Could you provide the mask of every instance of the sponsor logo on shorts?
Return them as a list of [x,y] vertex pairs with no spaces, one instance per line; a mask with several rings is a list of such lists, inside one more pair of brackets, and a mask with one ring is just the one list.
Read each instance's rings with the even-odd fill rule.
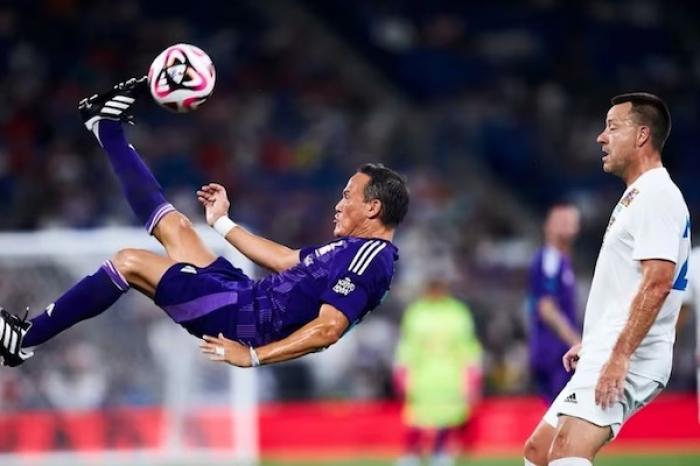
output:
[[182,267],[180,271],[184,273],[195,274],[197,274],[197,270],[192,266],[189,265]]
[[566,397],[563,401],[564,402],[577,404],[577,401],[575,392],[572,392],[571,394]]
[[355,286],[348,277],[346,277],[339,280],[333,288],[333,291],[339,294],[346,296],[354,290]]
[[46,309],[46,312],[49,317],[52,316],[53,311],[55,307],[55,303],[51,303]]

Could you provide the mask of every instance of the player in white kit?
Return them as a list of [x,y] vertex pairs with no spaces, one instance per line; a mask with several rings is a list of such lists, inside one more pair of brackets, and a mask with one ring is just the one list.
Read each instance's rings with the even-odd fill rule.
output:
[[615,437],[626,420],[655,397],[664,387],[670,376],[676,322],[687,284],[688,258],[690,247],[690,218],[684,198],[661,163],[661,152],[670,131],[671,121],[668,107],[659,97],[645,93],[632,93],[613,97],[604,129],[597,139],[603,150],[603,170],[623,178],[627,188],[613,211],[603,239],[585,312],[582,343],[571,348],[563,357],[564,368],[575,371],[570,381],[555,400],[527,442],[525,448],[525,466],[590,466],[600,448]]

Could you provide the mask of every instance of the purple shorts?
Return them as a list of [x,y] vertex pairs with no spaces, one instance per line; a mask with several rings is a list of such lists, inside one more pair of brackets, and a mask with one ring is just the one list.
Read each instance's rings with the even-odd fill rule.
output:
[[[160,307],[176,322],[182,326],[191,334],[201,338],[205,334],[214,336],[221,332],[228,338],[235,339],[240,338],[241,317],[245,320],[252,313],[246,312],[241,316],[241,310],[252,310],[253,281],[241,270],[222,257],[220,257],[207,267],[199,267],[186,263],[176,263],[167,270],[156,287],[154,302]],[[253,321],[250,325],[255,326]]]

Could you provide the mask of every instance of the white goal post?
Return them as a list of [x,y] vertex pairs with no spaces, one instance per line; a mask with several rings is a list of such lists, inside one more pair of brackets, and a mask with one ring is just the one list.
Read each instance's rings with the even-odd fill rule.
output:
[[[20,416],[37,411],[57,416],[75,409],[52,405],[50,387],[46,387],[47,372],[60,371],[66,346],[85,338],[100,355],[99,371],[106,379],[100,403],[94,407],[79,409],[100,413],[104,409],[128,407],[130,399],[138,399],[137,404],[162,409],[161,426],[156,429],[159,438],[148,446],[110,448],[106,441],[104,448],[78,450],[69,448],[51,448],[39,451],[15,450],[12,441],[0,441],[0,465],[29,465],[169,465],[178,466],[223,464],[254,465],[259,460],[256,372],[212,363],[199,353],[197,339],[189,335],[146,298],[133,290],[120,299],[114,307],[98,317],[81,323],[38,348],[34,357],[19,369],[0,368],[0,390],[9,376],[20,379],[19,384],[44,402],[35,406],[21,394],[15,403],[1,405],[0,417],[11,415]],[[29,304],[34,316],[76,281],[93,272],[119,249],[133,247],[164,253],[163,248],[140,228],[117,227],[89,230],[46,230],[34,232],[0,233],[0,305],[18,314]],[[197,229],[205,242],[218,254],[223,256],[250,275],[253,271],[252,264],[208,227],[200,224]],[[224,437],[208,434],[207,423],[218,426]],[[119,374],[126,374],[137,381],[119,379]],[[20,436],[31,438],[33,432],[20,432]],[[195,423],[200,431],[193,433]],[[0,432],[0,438],[10,433]]]

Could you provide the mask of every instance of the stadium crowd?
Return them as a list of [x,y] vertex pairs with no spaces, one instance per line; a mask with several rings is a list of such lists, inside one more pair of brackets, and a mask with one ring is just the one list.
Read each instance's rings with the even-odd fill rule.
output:
[[[323,396],[388,397],[393,346],[401,313],[421,280],[421,262],[449,256],[457,266],[456,292],[470,304],[485,352],[485,388],[490,393],[521,393],[529,390],[523,303],[528,260],[537,243],[541,217],[550,203],[566,197],[581,207],[583,232],[574,252],[581,289],[586,289],[609,214],[623,187],[616,178],[601,173],[600,148],[595,141],[609,97],[625,90],[649,89],[668,99],[675,120],[665,162],[687,198],[692,213],[700,211],[700,186],[692,181],[700,163],[694,153],[694,130],[700,123],[698,6],[691,2],[679,9],[651,0],[630,11],[627,2],[602,1],[589,4],[531,1],[506,9],[467,2],[457,8],[450,2],[358,2],[349,11],[335,2],[305,1],[292,7],[305,13],[284,23],[254,2],[210,2],[204,10],[183,2],[29,1],[0,5],[0,230],[6,231],[136,224],[103,158],[75,111],[78,100],[131,76],[144,74],[152,58],[165,46],[178,42],[196,43],[213,57],[217,72],[216,92],[199,112],[175,116],[149,102],[137,111],[132,139],[177,207],[195,219],[204,219],[193,192],[206,180],[227,185],[232,201],[231,218],[294,248],[329,238],[334,206],[345,178],[365,161],[380,161],[408,175],[413,197],[408,224],[397,241],[401,252],[399,276],[389,301],[358,330],[353,350],[362,355],[343,366],[346,382],[319,379],[319,371],[302,361],[263,370],[270,398]],[[105,335],[120,330],[131,336],[129,349],[105,347],[94,336],[81,345],[66,336],[46,363],[32,362],[25,373],[0,371],[3,407],[59,405],[67,374],[93,373],[82,382],[99,394],[83,403],[148,403],[157,401],[159,379],[153,374],[147,332],[134,323],[154,320],[139,311],[130,320],[115,315],[104,319]],[[671,388],[690,389],[694,384],[692,324],[681,330]],[[378,88],[346,74],[348,60],[361,62],[368,70],[362,77],[386,84]],[[93,371],[100,353],[125,350],[126,358],[112,358],[104,371]],[[23,391],[28,376],[43,380],[41,387]],[[1,303],[19,308],[26,303]]]

